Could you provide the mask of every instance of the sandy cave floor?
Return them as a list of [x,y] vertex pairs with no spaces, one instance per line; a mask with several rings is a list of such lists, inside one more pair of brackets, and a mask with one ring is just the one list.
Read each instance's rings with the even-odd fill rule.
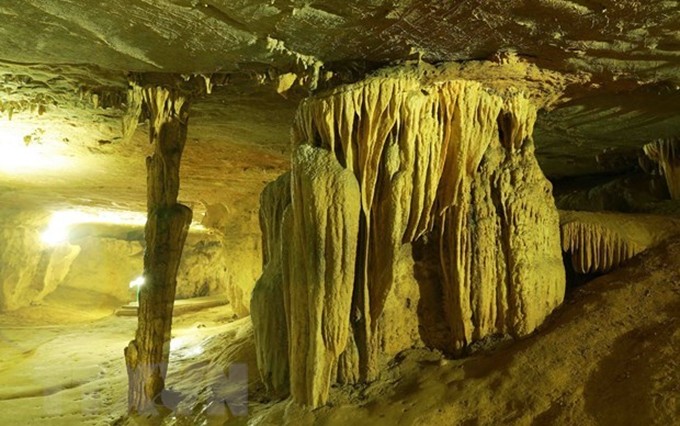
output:
[[[376,383],[366,387],[339,387],[332,389],[329,406],[311,411],[286,403],[265,402],[258,386],[251,383],[249,418],[233,418],[234,424],[359,424],[384,425],[404,424],[667,425],[680,424],[680,240],[674,240],[635,258],[624,267],[571,292],[567,300],[538,333],[519,342],[505,342],[492,349],[481,345],[479,352],[463,360],[449,360],[435,352],[414,348],[399,355]],[[134,333],[135,319],[110,316],[114,303],[59,290],[43,304],[0,316],[0,412],[5,413],[1,424],[111,424],[121,417],[125,410],[126,386],[122,349]],[[199,402],[205,395],[205,368],[239,358],[252,364],[253,348],[244,346],[252,331],[249,319],[234,321],[229,307],[220,307],[175,318],[174,336],[182,342],[172,353],[168,385],[184,395],[195,394]],[[225,415],[206,423],[206,410],[200,408],[170,419],[170,424],[224,424]],[[240,350],[231,350],[230,341],[242,345]]]
[[[107,299],[96,293],[87,294],[79,290],[60,289],[47,298],[43,304],[0,315],[0,410],[3,414],[0,424],[23,424],[76,425],[87,424],[108,425],[117,422],[126,411],[127,381],[123,356],[123,349],[134,335],[137,320],[133,317],[119,317],[111,314],[121,305],[114,299]],[[242,328],[228,305],[180,315],[174,319],[170,375],[191,385],[188,390],[179,386],[186,393],[198,392],[199,381],[189,379],[183,374],[194,368],[198,358],[220,357],[203,344],[210,336],[223,335],[233,325]],[[171,387],[176,384],[170,379],[167,384]]]

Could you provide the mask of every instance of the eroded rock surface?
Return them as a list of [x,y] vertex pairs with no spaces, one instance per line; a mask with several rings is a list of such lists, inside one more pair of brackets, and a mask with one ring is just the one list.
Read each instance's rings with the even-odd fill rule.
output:
[[[92,223],[74,225],[67,242],[53,246],[41,241],[41,234],[47,226],[46,212],[30,211],[17,212],[3,211],[0,233],[5,243],[0,249],[0,287],[2,291],[0,299],[0,310],[12,310],[39,303],[47,296],[58,289],[65,288],[77,291],[93,292],[106,299],[112,298],[123,304],[135,300],[135,290],[128,287],[130,282],[141,274],[143,269],[142,259],[144,250],[142,225],[119,225]],[[225,294],[237,316],[246,316],[249,312],[250,290],[258,273],[261,269],[259,257],[253,254],[258,245],[243,247],[243,243],[214,230],[192,230],[189,234],[178,272],[177,298],[182,299],[212,295]]]
[[560,211],[560,215],[563,251],[570,255],[572,266],[577,273],[585,274],[590,273],[603,273],[608,272],[617,267],[627,260],[648,249],[656,246],[668,239],[680,233],[680,220],[676,217],[669,217],[654,215],[632,214],[625,214],[609,212]]
[[341,167],[331,152],[309,146],[301,146],[293,153],[291,182],[291,206],[284,215],[283,223],[286,245],[283,251],[283,290],[289,342],[288,347],[290,367],[290,391],[295,400],[307,405],[317,406],[326,402],[330,385],[335,382],[338,358],[346,348],[350,331],[348,324],[354,288],[354,275],[357,252],[356,243],[359,233],[360,190],[353,173]]
[[282,244],[289,244],[289,240],[283,241],[281,228],[284,213],[291,203],[290,180],[290,172],[265,187],[260,198],[260,222],[262,234],[263,268],[262,276],[258,280],[253,291],[250,307],[256,341],[257,363],[263,383],[272,396],[288,396],[289,390],[288,337],[284,304],[282,258]]
[[[420,332],[425,344],[459,355],[474,341],[496,334],[525,335],[533,331],[563,299],[565,282],[559,242],[559,220],[549,185],[535,160],[531,136],[536,118],[536,107],[552,97],[538,90],[529,97],[509,83],[493,89],[474,81],[459,79],[445,80],[446,72],[434,77],[405,72],[395,77],[381,75],[304,101],[300,106],[293,133],[293,144],[299,147],[293,157],[292,208],[284,217],[283,235],[294,242],[283,247],[284,271],[284,299],[290,290],[291,300],[285,303],[289,342],[291,390],[296,401],[314,406],[324,404],[330,383],[329,374],[338,360],[338,380],[350,383],[375,379],[390,337],[382,319],[388,298],[395,286],[403,245],[431,246],[430,255],[417,262],[435,274],[419,274],[420,297],[418,312],[439,311],[445,327],[437,327],[440,335],[433,339],[423,319]],[[331,202],[336,197],[344,197],[343,189],[324,186],[324,174],[316,187],[295,179],[304,152],[324,153],[359,182],[360,210],[354,223],[346,216],[342,228],[329,228],[317,211],[332,212],[352,205]],[[286,262],[306,262],[307,275],[298,276],[294,269],[286,279]],[[300,359],[319,360],[319,348],[326,348],[327,358],[319,366],[293,365]],[[306,282],[310,296],[303,299],[295,295],[297,281]],[[420,343],[410,335],[395,344],[404,348]],[[316,302],[320,284],[330,290],[323,303]],[[327,268],[337,268],[338,262],[348,262],[342,273],[326,273]],[[356,249],[356,261],[328,253],[348,253]],[[317,332],[320,323],[334,331]],[[348,332],[349,344],[340,338]],[[307,340],[299,341],[302,329]],[[311,241],[305,247],[297,241]],[[352,236],[350,225],[358,228]]]

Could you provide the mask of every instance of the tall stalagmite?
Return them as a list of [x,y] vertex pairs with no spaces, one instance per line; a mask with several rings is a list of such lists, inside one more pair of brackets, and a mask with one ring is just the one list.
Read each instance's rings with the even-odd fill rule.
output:
[[184,98],[174,91],[159,87],[144,88],[144,97],[150,113],[150,138],[155,150],[153,155],[147,158],[147,196],[148,218],[145,230],[146,248],[144,259],[144,273],[145,283],[141,288],[139,295],[138,327],[135,338],[124,351],[129,377],[128,406],[130,413],[154,413],[165,384],[169,356],[173,307],[177,282],[176,277],[184,244],[192,217],[192,210],[177,202],[180,181],[179,174],[181,156],[186,141],[189,105]]
[[[348,337],[340,346],[322,333],[306,333],[308,341],[301,345],[298,336],[289,340],[291,390],[296,401],[314,406],[324,403],[328,392],[327,365],[311,369],[304,361],[315,359],[316,348],[333,345],[326,362],[333,364],[337,353],[337,379],[343,382],[370,381],[376,377],[381,358],[380,319],[395,281],[395,271],[402,244],[436,245],[429,251],[439,255],[427,261],[435,262],[442,282],[424,283],[433,295],[425,309],[441,311],[446,335],[433,338],[425,323],[420,326],[424,343],[458,355],[473,341],[495,334],[524,335],[533,331],[562,300],[564,292],[564,271],[561,257],[558,216],[551,194],[551,188],[535,160],[531,136],[536,116],[536,105],[518,90],[504,89],[496,92],[478,82],[462,80],[430,81],[411,72],[394,77],[379,76],[305,100],[300,106],[293,131],[293,146],[299,146],[293,159],[292,208],[287,220],[296,225],[287,227],[284,218],[283,237],[296,242],[309,241],[311,235],[335,235],[316,244],[284,246],[284,296],[288,335],[319,326],[316,319],[332,313],[333,321],[351,305],[345,324],[333,323],[335,338]],[[355,237],[347,233],[351,228],[327,228],[327,222],[304,219],[303,209],[314,205],[314,211],[335,212],[341,207],[330,201],[349,195],[341,191],[332,198],[324,179],[315,186],[299,182],[307,144],[334,160],[338,169],[355,176],[359,184]],[[338,265],[335,253],[347,254],[356,249],[356,269],[350,278],[350,268],[337,275],[319,275],[316,258]],[[301,303],[296,282],[314,288],[321,285],[340,290],[321,304]],[[300,268],[286,281],[286,259]],[[297,368],[306,368],[302,381]],[[350,216],[344,216],[345,227],[350,225]]]
[[[260,198],[260,225],[262,233],[263,272],[256,284],[251,299],[251,314],[255,333],[258,368],[264,384],[270,394],[275,397],[286,397],[289,391],[288,343],[283,295],[282,246],[281,227],[284,213],[291,203],[290,184],[290,173],[286,173],[265,187]],[[288,239],[284,244],[289,244]]]
[[359,186],[353,174],[342,167],[330,152],[308,146],[301,146],[294,151],[291,181],[292,205],[284,215],[283,225],[288,242],[283,250],[283,292],[289,342],[288,348],[290,367],[290,391],[295,400],[314,406],[325,404],[330,386],[334,382],[339,357],[346,347],[349,335],[349,319],[354,280],[360,204]]

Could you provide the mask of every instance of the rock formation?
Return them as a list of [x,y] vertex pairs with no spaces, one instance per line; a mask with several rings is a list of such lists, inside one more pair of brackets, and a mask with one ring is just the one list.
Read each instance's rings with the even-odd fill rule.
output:
[[0,247],[0,312],[7,310],[12,310],[41,302],[43,298],[55,290],[63,281],[70,271],[74,262],[82,249],[76,245],[65,244],[55,247],[49,246],[41,242],[38,230],[42,222],[42,215],[31,212],[21,212],[17,211],[13,215],[3,215],[3,223],[0,227],[0,237],[4,243]]
[[644,152],[651,160],[658,163],[659,169],[666,179],[668,189],[672,199],[680,199],[680,139],[676,138],[670,138],[668,139],[661,139],[644,146]]
[[574,271],[581,274],[594,273],[605,273],[619,266],[625,261],[646,250],[658,245],[663,241],[674,235],[680,233],[680,220],[673,217],[650,215],[637,215],[606,212],[560,211],[560,215],[563,252],[569,253]]
[[331,383],[335,382],[338,358],[345,351],[350,331],[348,325],[354,287],[357,241],[359,230],[360,191],[353,173],[341,167],[331,152],[309,146],[299,146],[293,154],[291,207],[284,213],[283,226],[287,243],[282,251],[283,295],[289,342],[288,349],[290,368],[290,391],[295,400],[314,407],[325,403]]
[[[393,290],[403,245],[413,244],[429,254],[416,263],[432,272],[420,275],[420,312],[423,319],[419,330],[424,343],[460,355],[471,342],[496,334],[525,335],[533,331],[563,299],[565,281],[559,242],[559,220],[549,185],[535,160],[531,136],[536,118],[536,102],[519,90],[507,87],[494,90],[478,82],[459,79],[447,80],[406,72],[393,77],[379,76],[305,100],[299,108],[293,131],[293,175],[290,188],[293,206],[284,214],[282,236],[283,295],[288,336],[291,393],[296,401],[313,406],[324,404],[332,381],[351,382],[375,380],[386,345],[383,317],[387,299]],[[264,313],[264,318],[254,319],[256,334],[266,335],[270,318]],[[266,340],[258,339],[258,353],[271,354],[273,350]],[[429,314],[444,322],[436,325],[425,319]],[[253,309],[253,317],[263,315],[262,310]],[[405,339],[403,349],[414,340]]]
[[288,339],[283,294],[282,248],[281,227],[285,210],[291,204],[290,189],[290,174],[287,173],[265,187],[260,198],[260,222],[262,233],[263,271],[254,288],[251,301],[250,310],[255,332],[257,360],[261,378],[270,395],[276,397],[289,395]]
[[179,169],[182,152],[186,141],[188,120],[188,102],[176,92],[160,87],[151,87],[144,90],[145,101],[150,111],[150,138],[155,150],[153,155],[147,158],[147,191],[148,219],[145,230],[146,248],[144,259],[144,276],[146,283],[140,290],[137,334],[125,349],[125,358],[129,377],[128,406],[130,413],[155,413],[158,399],[164,389],[169,357],[173,306],[177,282],[176,278],[184,245],[192,217],[192,210],[177,202],[179,190]]
[[137,127],[142,110],[144,98],[143,88],[132,81],[127,91],[126,108],[122,118],[122,138],[124,142],[128,142],[133,136]]

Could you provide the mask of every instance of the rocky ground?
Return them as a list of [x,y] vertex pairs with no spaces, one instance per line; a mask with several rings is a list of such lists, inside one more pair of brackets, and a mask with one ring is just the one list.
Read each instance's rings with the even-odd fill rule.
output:
[[[425,349],[409,349],[396,357],[378,381],[367,387],[340,387],[332,389],[329,406],[310,411],[282,402],[265,401],[255,373],[250,319],[235,321],[229,306],[176,317],[168,385],[176,397],[178,414],[167,417],[165,424],[305,424],[537,424],[668,425],[680,422],[680,240],[673,240],[634,258],[622,268],[571,291],[566,302],[537,333],[521,341],[485,342],[469,358],[454,360]],[[0,408],[9,424],[47,424],[56,425],[125,423],[126,379],[122,349],[134,333],[135,319],[111,316],[117,304],[82,292],[68,294],[58,291],[47,298],[43,304],[0,315]],[[229,381],[230,366],[247,366],[250,399],[248,416],[234,417],[222,405],[216,409],[215,402],[228,400],[238,383],[236,374]]]
[[680,240],[676,239],[633,259],[620,269],[573,290],[565,303],[536,334],[519,342],[505,342],[492,349],[481,347],[478,353],[461,360],[450,360],[432,352],[418,349],[407,351],[397,358],[379,381],[364,389],[341,388],[333,390],[330,406],[309,412],[284,404],[254,410],[252,424],[279,424],[283,421],[295,424],[437,424],[632,425],[668,425],[680,422],[680,286]]

